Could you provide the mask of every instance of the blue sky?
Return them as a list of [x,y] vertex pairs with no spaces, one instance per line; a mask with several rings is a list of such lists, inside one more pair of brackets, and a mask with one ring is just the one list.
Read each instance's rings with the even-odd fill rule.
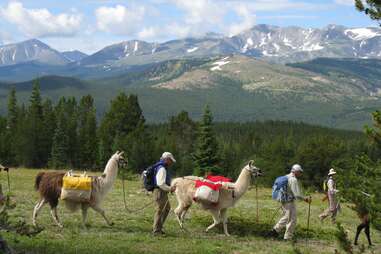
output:
[[77,49],[87,53],[92,53],[108,45],[126,40],[135,39],[160,42],[172,39],[193,36],[200,36],[208,32],[216,32],[230,36],[243,31],[257,24],[268,24],[282,26],[296,26],[320,28],[330,24],[334,24],[354,27],[377,26],[375,22],[355,10],[353,0],[323,0],[319,1],[305,0],[127,0],[123,1],[105,0],[65,0],[61,1],[43,0],[0,0],[0,44],[12,43],[36,37],[59,51]]

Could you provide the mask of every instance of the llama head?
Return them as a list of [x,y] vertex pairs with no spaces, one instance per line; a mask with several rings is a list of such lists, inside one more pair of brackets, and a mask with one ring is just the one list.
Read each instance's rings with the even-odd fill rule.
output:
[[262,175],[262,171],[261,169],[256,167],[254,164],[254,160],[250,160],[247,166],[246,165],[246,169],[250,172],[252,176],[257,177]]
[[123,155],[124,152],[122,150],[121,152],[117,151],[116,153],[112,155],[112,159],[116,160],[118,163],[118,167],[121,168],[127,167],[128,162],[127,159],[124,158]]

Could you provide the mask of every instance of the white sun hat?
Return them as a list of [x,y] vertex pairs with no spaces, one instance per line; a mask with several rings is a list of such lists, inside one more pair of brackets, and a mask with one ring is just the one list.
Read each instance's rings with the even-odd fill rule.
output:
[[338,173],[336,172],[335,171],[332,167],[329,171],[328,176],[334,175]]
[[302,167],[298,164],[294,164],[291,169],[291,172],[295,172],[298,171],[303,172],[303,171]]
[[173,155],[171,154],[173,153],[168,152],[164,152],[161,157],[161,160],[167,159],[168,158],[172,160],[173,162],[177,162],[176,161]]

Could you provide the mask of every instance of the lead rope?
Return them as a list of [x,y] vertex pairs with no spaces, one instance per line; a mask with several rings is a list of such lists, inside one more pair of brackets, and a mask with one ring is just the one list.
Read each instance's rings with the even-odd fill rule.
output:
[[147,203],[143,206],[135,210],[129,209],[127,205],[126,195],[125,180],[125,171],[126,167],[124,164],[123,169],[125,170],[122,170],[122,184],[123,198],[124,206],[125,210],[129,213],[137,213],[135,212],[141,211],[145,209],[154,203],[153,199],[151,202]]
[[[137,209],[133,210],[128,208],[126,199],[125,186],[125,181],[124,174],[123,172],[122,180],[122,184],[123,196],[124,206],[125,210],[129,213],[135,213],[139,211],[141,211],[145,209],[154,203],[154,200],[151,201],[147,203],[143,206]],[[166,202],[165,207],[167,204]]]

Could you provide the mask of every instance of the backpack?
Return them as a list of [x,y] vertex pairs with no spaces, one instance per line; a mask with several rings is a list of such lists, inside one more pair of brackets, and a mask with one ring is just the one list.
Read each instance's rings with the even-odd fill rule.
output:
[[325,179],[323,182],[323,191],[326,192],[328,191],[328,185],[327,187],[328,179]]
[[292,201],[293,199],[293,197],[288,195],[287,191],[288,185],[288,177],[286,176],[279,176],[281,177],[277,177],[273,185],[272,190],[272,199],[277,201],[280,202],[285,202]]
[[159,166],[163,166],[163,164],[161,161],[157,163],[146,168],[142,173],[143,182],[144,188],[148,191],[153,191],[156,186],[155,182],[156,170]]

